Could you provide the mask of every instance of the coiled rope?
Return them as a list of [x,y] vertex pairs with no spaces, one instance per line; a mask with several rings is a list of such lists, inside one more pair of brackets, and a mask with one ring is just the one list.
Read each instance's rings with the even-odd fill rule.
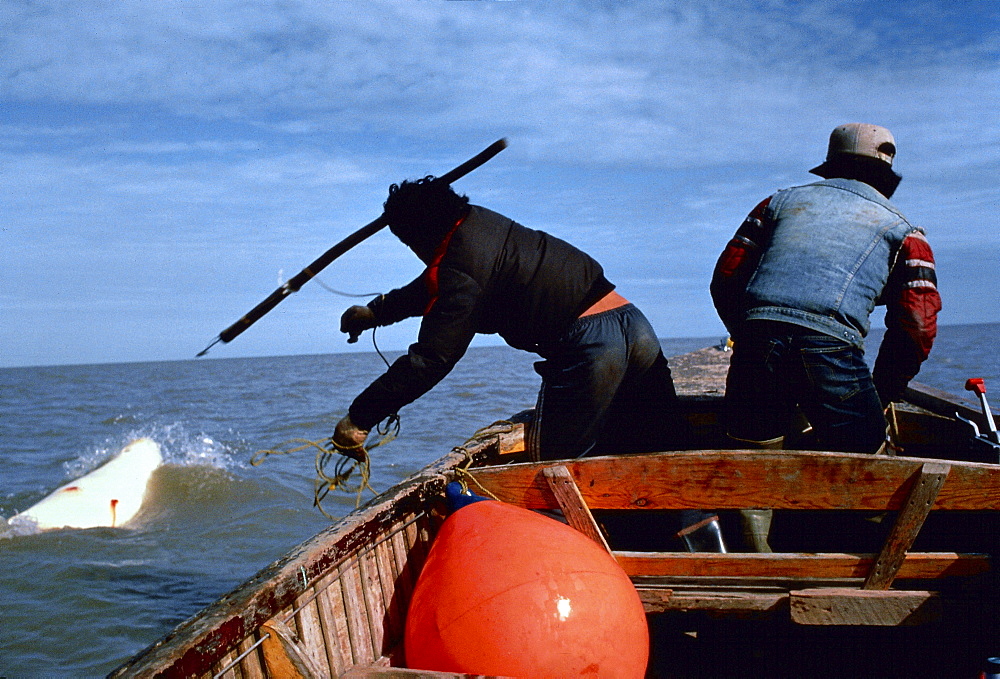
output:
[[[331,491],[341,491],[355,494],[355,508],[360,506],[364,491],[368,490],[374,495],[378,494],[370,484],[370,451],[393,440],[398,435],[400,427],[398,414],[387,419],[384,427],[380,426],[376,430],[380,438],[367,447],[359,446],[364,454],[358,455],[361,459],[346,456],[334,447],[331,438],[321,442],[304,439],[291,439],[275,449],[261,450],[254,454],[250,461],[252,466],[259,466],[271,455],[288,455],[311,449],[316,449],[314,465],[316,473],[314,481],[314,498],[313,505],[326,517],[332,520],[340,518],[327,512],[321,504]],[[359,482],[352,487],[348,482],[356,470],[360,473]],[[331,460],[335,461],[331,473],[328,469]]]

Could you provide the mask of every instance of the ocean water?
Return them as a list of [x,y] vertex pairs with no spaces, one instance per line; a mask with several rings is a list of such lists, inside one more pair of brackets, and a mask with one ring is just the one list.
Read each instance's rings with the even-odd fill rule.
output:
[[[376,353],[287,357],[0,369],[0,517],[12,517],[62,485],[99,466],[135,437],[147,436],[160,443],[166,462],[153,476],[150,496],[136,520],[126,529],[57,530],[39,533],[0,520],[0,592],[5,624],[0,640],[0,677],[101,676],[331,522],[313,507],[314,453],[270,457],[257,467],[249,463],[255,452],[297,439],[320,440],[328,437],[354,396],[385,368]],[[373,453],[372,485],[380,492],[464,441],[478,428],[533,405],[539,380],[531,368],[534,356],[504,347],[473,348],[449,377],[424,398],[402,410],[400,437]],[[985,377],[996,406],[1000,404],[1000,359],[995,349],[1000,323],[945,327],[918,381],[961,395],[967,377]],[[662,340],[668,357],[718,342],[716,337]],[[354,508],[354,495],[328,495],[323,508],[339,517]]]

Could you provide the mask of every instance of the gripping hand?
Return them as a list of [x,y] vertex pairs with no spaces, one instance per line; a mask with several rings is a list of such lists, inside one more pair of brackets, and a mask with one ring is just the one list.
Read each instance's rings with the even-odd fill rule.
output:
[[363,446],[369,432],[359,428],[353,423],[348,415],[341,419],[336,426],[334,434],[331,439],[334,448],[343,455],[363,463],[367,461],[367,452]]
[[360,306],[356,305],[350,307],[342,314],[340,328],[341,332],[349,334],[348,343],[356,343],[359,335],[365,330],[376,327],[376,322],[374,312],[366,306]]

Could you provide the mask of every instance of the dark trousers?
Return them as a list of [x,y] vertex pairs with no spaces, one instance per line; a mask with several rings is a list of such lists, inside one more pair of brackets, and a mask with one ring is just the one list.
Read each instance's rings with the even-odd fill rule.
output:
[[735,337],[725,396],[729,435],[735,439],[759,444],[774,440],[787,434],[798,407],[815,429],[817,448],[843,452],[876,453],[885,441],[887,424],[862,349],[832,337],[791,324],[767,321],[753,321],[746,324],[746,330]]
[[577,319],[559,340],[539,348],[539,354],[545,359],[534,366],[543,380],[529,434],[528,449],[534,459],[565,459],[591,455],[614,454],[683,448],[689,439],[688,423],[678,413],[678,401],[668,365],[653,329],[643,314],[634,305],[628,304],[615,309]]

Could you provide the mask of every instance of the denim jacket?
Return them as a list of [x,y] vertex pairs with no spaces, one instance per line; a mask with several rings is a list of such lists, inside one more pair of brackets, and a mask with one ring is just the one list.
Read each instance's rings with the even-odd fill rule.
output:
[[886,329],[872,375],[884,403],[898,398],[929,354],[935,337],[941,301],[936,285],[936,264],[923,230],[910,224],[890,202],[873,188],[859,181],[835,178],[778,192],[760,203],[747,217],[718,260],[710,288],[717,311],[734,338],[738,338],[746,321],[754,319],[784,321],[829,335],[864,349],[863,340],[869,329],[869,315],[876,304],[886,304]]
[[769,201],[764,212],[765,239],[759,262],[746,284],[743,302],[744,320],[764,319],[788,322],[837,337],[856,346],[862,346],[869,329],[869,316],[881,299],[903,239],[920,228],[913,226],[885,197],[861,181],[834,178],[777,192]]

